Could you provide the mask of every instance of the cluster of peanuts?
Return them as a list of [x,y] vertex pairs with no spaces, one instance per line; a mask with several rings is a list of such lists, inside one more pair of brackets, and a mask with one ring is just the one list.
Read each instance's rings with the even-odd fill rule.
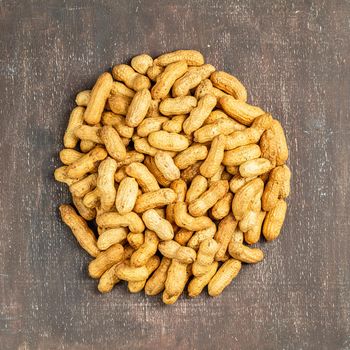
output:
[[[144,289],[147,295],[156,295],[162,292],[162,301],[167,304],[173,304],[187,287],[189,297],[197,297],[207,285],[209,296],[218,296],[239,273],[243,263],[259,263],[264,257],[262,250],[250,246],[260,241],[261,232],[267,241],[274,240],[280,233],[287,209],[285,198],[289,195],[291,172],[285,164],[288,157],[286,139],[280,123],[260,108],[247,103],[247,91],[238,79],[205,63],[202,53],[192,50],[181,50],[164,54],[155,59],[146,54],[134,57],[129,65],[121,64],[113,67],[112,74],[105,72],[97,80],[93,88],[79,93],[64,136],[64,148],[59,155],[64,165],[55,170],[55,180],[68,184],[75,207],[65,204],[60,206],[61,217],[70,228],[79,243],[93,258],[88,267],[89,276],[99,280],[98,289],[101,293],[109,292],[121,280],[127,281],[129,292],[136,293]],[[92,220],[96,222],[96,233],[86,222]]]

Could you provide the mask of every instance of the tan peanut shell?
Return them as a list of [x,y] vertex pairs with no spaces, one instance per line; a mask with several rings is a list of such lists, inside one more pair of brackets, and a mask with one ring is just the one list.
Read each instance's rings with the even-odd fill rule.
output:
[[91,91],[92,90],[82,90],[84,91],[80,91],[76,96],[75,101],[77,105],[77,106],[81,106],[85,107],[87,106],[90,99]]
[[203,162],[204,161],[196,161],[195,163],[189,166],[185,169],[183,170],[181,174],[181,178],[187,183],[192,181],[195,176],[200,174],[200,167]]
[[126,86],[126,85],[122,83],[117,81],[113,81],[111,92],[112,95],[120,95],[131,98],[135,95],[135,91],[134,91]]
[[136,163],[132,163],[126,167],[126,173],[131,177],[135,178],[137,182],[141,188],[143,192],[150,192],[159,190],[160,188],[155,177],[154,176],[148,169],[145,165],[141,163],[135,162]]
[[136,250],[135,250],[131,256],[130,261],[131,266],[135,266],[137,267],[145,265],[150,258],[156,254],[159,240],[157,235],[155,232],[148,230],[145,231],[144,243]]
[[157,152],[159,151],[158,149],[151,146],[148,141],[147,138],[139,138],[134,140],[134,146],[135,150],[141,153],[154,157]]
[[185,134],[189,135],[201,127],[214,108],[216,104],[216,99],[214,96],[207,94],[202,97],[198,102],[197,106],[191,110],[189,117],[184,121],[183,125],[183,129]]
[[169,222],[173,224],[175,222],[174,213],[174,207],[176,202],[183,202],[185,199],[186,194],[187,190],[187,186],[186,182],[181,179],[176,179],[178,180],[175,180],[170,184],[170,188],[173,189],[176,194],[176,201],[166,206],[166,218]]
[[143,89],[136,92],[128,108],[126,119],[126,124],[130,127],[137,127],[144,119],[150,106],[151,100],[151,95],[148,89]]
[[212,143],[209,151],[207,156],[205,160],[200,167],[200,171],[201,175],[206,176],[204,177],[210,178],[216,174],[219,170],[222,162],[224,158],[224,151],[226,139],[225,135],[220,135],[215,137]]
[[218,228],[216,232],[214,237],[217,242],[218,242],[219,246],[215,256],[215,260],[219,261],[223,261],[227,249],[237,225],[237,222],[232,214],[230,214],[227,216],[219,223]]
[[84,153],[82,153],[73,149],[65,148],[67,149],[62,149],[59,154],[60,159],[63,164],[68,165],[74,162],[84,156]]
[[104,125],[108,125],[113,126],[121,137],[130,138],[133,136],[134,128],[132,128],[126,125],[125,121],[125,117],[123,115],[119,115],[109,111],[107,111],[102,114],[102,124]]
[[100,136],[100,132],[101,128],[100,126],[94,126],[83,125],[76,127],[74,132],[77,137],[81,140],[90,141],[99,144],[103,144],[103,142]]
[[158,77],[156,83],[153,87],[151,91],[152,97],[155,100],[163,99],[167,96],[175,82],[178,79],[186,73],[188,67],[186,61],[180,61],[169,64],[165,69]]
[[87,193],[91,191],[96,187],[97,183],[97,175],[96,173],[87,176],[81,180],[74,183],[69,187],[70,191],[74,197],[84,197]]
[[166,98],[160,103],[159,108],[160,112],[164,115],[166,116],[181,115],[190,113],[197,105],[197,101],[195,97],[191,96],[179,96],[181,97],[171,98]]
[[283,165],[286,161],[288,158],[288,148],[284,131],[279,121],[275,120],[273,120],[271,127],[271,129],[273,132],[275,136],[276,143],[277,149],[276,164],[279,165]]
[[100,250],[105,250],[109,248],[111,246],[117,243],[120,243],[127,238],[127,229],[123,227],[119,227],[121,228],[108,229],[102,232],[99,236],[97,241],[97,245]]
[[153,64],[151,67],[149,67],[146,73],[150,80],[151,79],[153,81],[157,81],[157,80],[160,75],[164,70],[164,67]]
[[105,72],[98,78],[90,94],[89,102],[88,103],[86,109],[84,113],[84,120],[89,124],[94,125],[100,122],[101,116],[110,93],[112,86],[113,80],[111,74],[107,72]]
[[192,231],[197,231],[205,229],[211,226],[212,225],[212,221],[208,217],[204,216],[194,217],[188,214],[187,209],[187,205],[183,202],[179,202],[175,204],[174,209],[174,215],[175,221],[178,226],[186,229]]
[[193,231],[190,231],[183,228],[182,228],[177,232],[176,233],[174,237],[174,240],[178,243],[183,246],[186,246],[188,242],[191,238],[193,234]]
[[63,140],[64,146],[66,148],[72,148],[76,147],[77,144],[79,139],[78,138],[75,134],[74,132],[76,128],[82,125],[84,121],[84,116],[85,108],[83,107],[75,107],[71,112],[67,128],[65,132]]
[[223,291],[232,281],[238,274],[241,268],[241,262],[235,259],[230,259],[223,263],[223,264],[219,269],[211,280],[208,285],[208,291],[209,295],[213,297],[217,296],[223,292]]
[[154,60],[154,64],[160,66],[167,66],[173,62],[184,61],[190,66],[200,66],[204,64],[204,58],[202,54],[198,51],[194,50],[178,50],[176,51],[164,54],[158,57]]
[[61,205],[59,208],[62,219],[65,224],[71,229],[73,234],[82,248],[88,252],[91,256],[96,257],[101,251],[98,249],[95,236],[93,232],[88,226],[85,220],[77,214],[75,210],[69,205]]
[[150,133],[161,130],[162,126],[164,122],[168,121],[168,118],[160,116],[158,117],[149,117],[143,120],[138,126],[137,130],[137,134],[141,137],[147,137]]
[[211,213],[214,219],[219,220],[223,219],[226,216],[230,213],[232,204],[233,194],[229,192],[228,192],[219,200],[216,203],[211,209]]
[[177,259],[178,261],[182,263],[187,264],[193,263],[196,259],[196,251],[189,247],[181,246],[180,244],[173,240],[168,240],[166,241],[160,242],[158,246],[158,249],[163,256],[173,259]]
[[257,220],[256,221],[253,227],[251,227],[246,233],[245,231],[244,238],[245,242],[249,244],[254,244],[258,242],[260,238],[262,226],[264,220],[266,215],[266,212],[260,211],[258,214]]
[[101,208],[103,211],[107,211],[112,208],[115,202],[116,194],[116,189],[114,183],[114,175],[117,168],[117,164],[115,160],[109,157],[100,163],[98,170],[97,187],[100,196]]
[[247,129],[236,131],[226,137],[226,141],[225,150],[232,150],[237,148],[238,147],[253,144],[258,142],[261,135],[261,133],[258,129],[252,128],[245,128]]
[[284,165],[282,166],[284,174],[283,179],[280,190],[280,194],[279,194],[281,198],[286,198],[289,196],[290,192],[290,186],[291,172],[288,166],[286,165]]
[[198,86],[203,79],[207,79],[211,73],[215,71],[215,67],[209,64],[206,64],[199,67],[193,67],[189,69],[187,73],[180,78],[176,80],[173,86],[172,91],[174,97],[181,96],[185,96],[189,94],[190,90]]
[[132,58],[131,63],[132,68],[137,72],[141,74],[145,75],[147,71],[153,64],[153,58],[147,54],[141,54]]
[[221,71],[214,71],[210,77],[211,81],[215,87],[227,93],[232,96],[236,99],[241,101],[246,102],[247,98],[247,91],[243,84],[235,77],[225,72]]
[[233,199],[232,204],[232,209],[234,216],[236,220],[241,220],[249,209],[256,194],[262,191],[264,186],[263,182],[260,178],[256,178],[247,183],[242,187],[238,190]]
[[264,211],[269,211],[273,209],[276,205],[278,201],[280,194],[282,185],[285,181],[285,178],[287,174],[284,170],[282,166],[278,166],[272,170],[269,176],[268,182],[266,183],[262,197],[262,207]]
[[124,165],[128,165],[135,162],[143,162],[145,157],[144,155],[136,151],[130,151],[128,152],[127,153],[125,159],[117,163],[118,168],[124,166]]
[[142,245],[144,242],[144,233],[136,233],[130,232],[127,236],[127,240],[130,246],[135,250],[139,249]]
[[199,198],[190,203],[188,208],[191,215],[196,217],[204,215],[210,208],[214,206],[216,202],[224,196],[228,190],[229,186],[228,185],[228,181],[224,180],[220,180],[213,183],[209,186],[208,190],[203,193]]
[[154,255],[149,259],[145,265],[146,268],[148,273],[147,278],[141,281],[129,281],[128,284],[128,290],[132,293],[136,293],[140,292],[144,288],[147,281],[147,279],[158,267],[160,263],[160,259],[158,256]]
[[190,282],[188,286],[188,293],[189,297],[195,297],[199,295],[205,287],[210,281],[217,271],[219,264],[219,263],[215,261],[210,265],[208,266],[207,271],[205,274],[198,276],[194,276]]
[[[251,248],[247,246],[246,246],[242,243],[243,239],[243,234],[241,231],[237,230],[234,232],[234,236],[230,242],[228,249],[230,255],[234,258],[240,261],[247,263],[257,263],[263,260],[264,256],[263,252],[260,249],[256,248]],[[237,236],[239,237],[234,237]]]
[[167,273],[168,270],[172,260],[166,257],[163,257],[158,268],[157,269],[153,274],[147,281],[145,287],[145,293],[148,295],[156,295],[160,293],[164,290]]
[[100,136],[102,141],[105,146],[108,153],[111,157],[118,161],[123,161],[126,157],[126,149],[124,145],[122,140],[117,131],[113,126],[107,125],[101,128],[100,132]]
[[[222,118],[210,123],[206,124],[194,132],[194,142],[205,143],[211,141],[217,136],[222,134],[223,135],[229,135],[237,131],[242,130],[242,125],[233,120],[234,119]],[[225,147],[226,150],[226,144]]]
[[152,132],[148,137],[148,141],[150,145],[158,149],[168,151],[172,151],[179,152],[184,150],[188,148],[189,144],[189,139],[184,136],[179,134],[173,133],[169,133],[165,131],[161,130],[161,131]]
[[133,98],[117,94],[115,95],[111,95],[108,99],[108,103],[110,110],[114,113],[118,115],[126,116],[130,105]]
[[142,216],[143,221],[148,229],[153,231],[156,233],[160,240],[170,240],[174,237],[174,233],[172,225],[165,219],[160,216],[154,209],[149,209],[144,212]]
[[251,145],[241,146],[236,148],[232,150],[226,151],[225,151],[222,163],[226,166],[232,166],[232,165],[236,166],[240,165],[249,160],[255,159],[260,157],[261,153],[260,147],[258,145],[254,144],[249,144]]
[[171,119],[166,121],[162,124],[162,129],[165,131],[172,133],[179,133],[181,132],[183,127],[183,123],[187,117],[186,115],[177,115]]
[[140,217],[136,213],[132,212],[123,215],[115,212],[108,212],[97,216],[96,221],[97,225],[101,227],[113,228],[122,227],[128,227],[130,231],[135,233],[139,233],[144,231],[145,227]]
[[113,67],[112,72],[112,74],[115,80],[121,81],[129,88],[133,90],[138,91],[144,89],[149,89],[151,84],[150,85],[150,80],[145,76],[136,72],[135,72],[133,68],[129,66],[124,64],[120,64]]
[[72,196],[73,203],[79,214],[80,215],[86,220],[88,221],[93,220],[96,216],[96,210],[93,208],[89,208],[85,206],[83,202],[83,198],[79,197]]
[[88,208],[96,208],[100,203],[100,196],[99,191],[96,187],[95,189],[87,193],[83,198],[83,204]]
[[71,178],[75,178],[79,179],[89,172],[92,171],[99,161],[101,161],[107,157],[107,153],[104,149],[100,147],[96,147],[88,153],[67,167],[66,172],[67,176]]
[[196,250],[198,250],[201,243],[203,241],[208,238],[213,238],[216,232],[216,226],[214,222],[211,222],[209,226],[203,229],[199,230],[196,231],[186,245]]
[[134,210],[137,213],[141,213],[147,210],[164,206],[174,202],[176,199],[176,195],[173,190],[168,188],[160,189],[156,191],[144,193],[137,198]]
[[266,240],[269,241],[276,239],[279,235],[285,218],[287,207],[287,203],[282,199],[278,201],[276,205],[272,210],[268,212],[265,218],[263,226],[263,234]]
[[156,180],[159,184],[160,185],[164,187],[169,187],[171,181],[167,180],[163,175],[158,168],[155,163],[154,157],[146,156],[144,163],[145,165],[155,178]]
[[127,260],[117,266],[116,271],[117,277],[122,280],[124,280],[130,282],[138,282],[147,279],[148,275],[148,270],[145,265],[140,267],[135,267],[130,265],[130,262],[131,261]]
[[169,153],[162,151],[158,151],[155,155],[154,159],[156,165],[159,170],[167,180],[172,181],[173,181],[180,178],[180,171],[176,166],[172,158]]
[[[170,301],[172,297],[178,297],[182,292],[188,279],[187,270],[187,265],[176,260],[177,259],[173,259],[167,273],[167,277],[165,283],[165,291],[163,292],[163,302],[168,303],[167,300],[169,297]],[[165,292],[165,299],[164,297]]]
[[186,196],[186,201],[188,204],[192,202],[198,198],[206,191],[208,186],[208,182],[206,178],[205,177],[201,175],[196,175],[198,176],[195,176],[191,183],[191,184],[187,191]]
[[249,178],[258,176],[263,174],[267,172],[271,169],[271,164],[269,160],[264,158],[259,158],[257,159],[252,159],[245,162],[240,165],[239,170],[240,173],[242,177]]
[[243,178],[240,174],[236,174],[230,181],[230,189],[232,193],[236,193],[242,187],[247,183],[255,178],[256,177],[248,178]]
[[194,276],[199,276],[203,275],[207,273],[210,266],[214,261],[214,258],[219,246],[215,239],[211,238],[208,238],[201,242],[197,253],[197,258],[195,262],[193,263],[192,267],[192,271]]
[[118,189],[115,201],[115,203],[117,210],[120,214],[124,214],[128,213],[132,211],[135,205],[138,194],[138,186],[137,182],[134,178],[130,177],[125,177],[120,183]]
[[255,118],[265,113],[261,108],[247,104],[244,101],[238,100],[230,96],[225,96],[220,99],[220,104],[225,113],[226,113],[240,123],[248,126],[252,124]]
[[208,151],[206,147],[200,144],[194,144],[189,147],[177,155],[174,159],[175,164],[178,168],[182,170],[187,168],[191,165],[195,164],[198,160],[202,160],[206,158],[208,154]]
[[124,250],[122,245],[118,244],[114,244],[106,250],[98,254],[96,258],[90,262],[88,269],[90,277],[95,278],[100,278],[104,272],[114,265],[123,259],[124,254]]

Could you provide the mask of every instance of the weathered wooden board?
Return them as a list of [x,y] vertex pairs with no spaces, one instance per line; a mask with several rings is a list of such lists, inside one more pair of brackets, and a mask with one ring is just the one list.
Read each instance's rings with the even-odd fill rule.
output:
[[[1,300],[0,349],[315,349],[350,349],[350,104],[350,52],[350,1],[290,1],[284,0],[208,1],[94,1],[88,0],[66,1],[2,0],[0,4],[1,61],[0,72],[0,218],[2,225],[0,265]],[[260,105],[281,120],[286,130],[291,154],[289,163],[293,172],[293,183],[287,219],[282,235],[275,243],[261,243],[267,258],[256,266],[245,266],[238,278],[219,298],[213,299],[204,294],[193,301],[184,297],[171,307],[163,306],[159,299],[129,294],[122,285],[108,295],[97,294],[96,282],[87,277],[86,266],[89,259],[81,250],[58,217],[57,205],[70,199],[68,191],[53,180],[52,171],[60,164],[56,153],[60,150],[63,131],[77,91],[90,87],[99,74],[116,63],[128,61],[135,54],[147,51],[154,55],[179,48],[196,48],[203,52],[209,62],[238,76],[248,88],[251,102]]]

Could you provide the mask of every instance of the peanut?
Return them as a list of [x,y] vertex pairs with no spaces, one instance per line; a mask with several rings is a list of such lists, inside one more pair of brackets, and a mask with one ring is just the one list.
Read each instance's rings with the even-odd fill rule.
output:
[[168,121],[168,118],[159,116],[160,117],[150,117],[143,120],[139,125],[137,129],[137,132],[138,136],[143,137],[147,137],[150,133],[161,130],[162,126],[164,122]]
[[147,54],[140,54],[142,55],[138,55],[132,58],[131,63],[132,68],[137,72],[141,74],[145,75],[147,71],[153,64],[153,58]]
[[190,231],[182,228],[175,234],[174,239],[176,242],[183,246],[186,246],[188,242],[191,238],[193,234],[193,231]]
[[198,198],[206,191],[208,186],[208,182],[206,178],[205,177],[201,175],[196,175],[198,176],[195,176],[191,183],[191,184],[186,194],[186,200],[187,204],[192,202]]
[[178,61],[180,62],[175,62],[168,65],[163,72],[159,75],[155,84],[151,91],[152,97],[155,100],[163,99],[167,96],[175,82],[175,81],[186,73],[188,67],[185,61]]
[[108,99],[108,103],[111,111],[116,114],[126,116],[128,112],[129,107],[133,98],[129,97],[117,94],[118,95],[111,95]]
[[258,214],[257,220],[255,222],[254,226],[249,229],[249,230],[245,232],[244,236],[244,240],[249,244],[254,244],[258,242],[260,238],[262,226],[264,220],[266,215],[266,212],[260,211]]
[[145,89],[149,89],[151,84],[150,83],[149,79],[145,76],[136,72],[135,72],[133,68],[129,66],[124,64],[120,64],[113,67],[112,72],[114,79],[122,82],[129,88],[133,90],[138,91]]
[[208,217],[204,216],[194,217],[188,214],[187,211],[187,205],[183,202],[179,202],[175,204],[174,209],[174,215],[175,221],[178,226],[186,229],[192,231],[199,231],[207,228],[211,226],[212,222]]
[[126,86],[126,85],[122,83],[117,81],[113,81],[111,92],[112,95],[120,95],[131,98],[135,95],[135,91],[134,91]]
[[130,232],[127,236],[127,240],[129,244],[132,248],[136,250],[140,248],[144,242],[144,238],[145,238],[143,233],[134,233]]
[[81,180],[74,183],[69,187],[70,191],[74,197],[84,197],[87,193],[91,191],[96,187],[97,183],[97,174],[91,174]]
[[161,131],[152,132],[148,137],[148,141],[150,145],[158,149],[168,151],[180,152],[188,148],[189,144],[189,140],[185,136],[178,134],[174,133],[170,133],[161,130]]
[[91,92],[91,90],[82,90],[84,91],[80,91],[76,96],[75,101],[77,105],[77,106],[81,106],[86,107],[88,104],[90,98]]
[[145,231],[144,243],[136,250],[135,250],[131,256],[130,261],[131,266],[139,267],[145,265],[150,258],[156,254],[159,240],[157,235],[155,232],[148,230]]
[[73,149],[66,148],[66,149],[61,150],[59,154],[60,159],[63,164],[68,165],[74,162],[84,156],[84,153],[82,153]]
[[247,128],[247,129],[236,131],[226,137],[226,141],[225,150],[232,150],[238,148],[236,147],[244,146],[256,143],[258,142],[261,135],[261,133],[258,129],[252,128]]
[[214,71],[210,77],[211,81],[215,87],[223,91],[232,96],[236,99],[245,102],[247,101],[247,90],[239,80],[235,77],[225,72],[221,71]]
[[184,150],[175,157],[174,161],[176,166],[181,170],[185,169],[194,164],[199,160],[202,160],[206,158],[208,154],[208,151],[206,147],[202,145],[198,144],[194,144]]
[[158,57],[154,60],[154,64],[160,66],[167,66],[173,62],[184,61],[190,66],[202,66],[204,63],[204,58],[202,54],[198,51],[194,50],[178,50],[176,51],[164,54]]
[[109,248],[111,246],[117,243],[120,243],[127,238],[127,229],[123,227],[119,227],[121,228],[108,229],[99,235],[97,242],[97,245],[100,250],[105,250]]
[[89,208],[84,205],[83,200],[82,198],[78,197],[72,196],[73,203],[76,208],[78,212],[84,219],[88,221],[93,220],[96,216],[96,210],[93,208]]
[[186,73],[174,83],[172,91],[173,91],[173,96],[175,97],[188,95],[190,92],[190,90],[198,86],[202,80],[207,79],[211,73],[215,71],[215,67],[209,64],[206,64],[199,67],[194,67],[188,70],[188,72]]
[[158,66],[154,64],[150,67],[149,67],[146,73],[150,80],[151,79],[153,81],[157,81],[157,80],[160,75],[164,70],[165,69],[161,66]]
[[99,124],[105,105],[110,93],[112,87],[113,81],[111,74],[107,72],[105,72],[98,78],[90,94],[89,102],[88,103],[86,109],[84,113],[84,120],[89,124]]
[[241,146],[234,149],[233,150],[225,151],[223,159],[222,164],[229,166],[236,165],[234,166],[240,165],[249,160],[256,159],[260,157],[261,153],[260,147],[259,146],[255,144],[250,144],[252,145]]
[[214,258],[217,251],[219,247],[217,241],[212,238],[208,238],[201,242],[197,253],[197,258],[195,262],[193,263],[192,268],[193,275],[197,277],[204,275],[209,271],[211,266],[214,261]]
[[[179,96],[181,97],[171,98],[166,98],[160,103],[159,108],[160,111],[163,115],[168,116],[181,115],[190,113],[197,105],[197,99],[192,96]],[[187,121],[185,120],[184,124]]]
[[135,178],[137,182],[142,189],[143,192],[151,192],[159,190],[160,188],[156,179],[154,176],[147,168],[144,164],[135,162],[136,163],[132,163],[126,167],[126,173],[131,177]]
[[168,270],[170,266],[172,260],[166,257],[163,257],[158,268],[148,280],[146,283],[145,288],[145,293],[148,295],[156,295],[160,293],[164,290]]
[[208,94],[203,96],[198,102],[197,106],[191,110],[189,117],[184,121],[183,125],[183,129],[185,134],[189,135],[201,127],[210,114],[214,108],[216,104],[216,98],[213,96]]
[[223,219],[224,217],[228,215],[231,209],[233,194],[229,192],[228,192],[219,200],[216,203],[211,209],[211,213],[214,219],[219,220]]
[[96,238],[92,230],[88,226],[85,220],[77,214],[75,210],[69,205],[61,205],[59,208],[62,219],[65,224],[71,229],[73,234],[82,248],[88,252],[92,257],[96,257],[100,252],[97,246]]
[[106,250],[98,254],[96,258],[90,262],[88,269],[90,277],[95,278],[100,278],[104,272],[114,265],[123,259],[124,254],[124,250],[122,245],[118,244],[114,244]]
[[225,113],[226,113],[240,123],[248,126],[252,124],[255,118],[265,113],[261,108],[247,104],[244,101],[238,100],[230,96],[225,96],[220,99],[220,104]]
[[278,165],[283,165],[288,158],[288,148],[285,135],[282,127],[279,121],[275,120],[273,120],[271,127],[271,129],[273,132],[275,136],[277,150],[276,163]]
[[162,186],[167,187],[170,185],[171,181],[167,180],[160,171],[157,167],[155,163],[154,157],[147,156],[145,159],[144,163],[145,165],[155,178],[158,183]]
[[212,221],[209,226],[207,228],[199,230],[193,234],[187,245],[192,248],[196,250],[198,250],[201,242],[208,238],[213,238],[216,232],[216,226]]
[[229,244],[232,238],[232,236],[234,232],[237,225],[237,221],[235,219],[232,214],[230,214],[224,218],[220,223],[214,237],[217,242],[218,242],[219,246],[215,256],[215,260],[219,261],[223,260]]
[[71,113],[70,116],[67,128],[65,132],[63,140],[64,146],[64,147],[69,148],[75,148],[78,142],[78,139],[74,132],[76,128],[82,125],[84,121],[84,116],[85,108],[81,107],[75,107]]
[[105,125],[109,125],[114,127],[117,131],[120,136],[121,137],[130,138],[133,136],[134,128],[132,128],[126,125],[125,118],[124,116],[112,113],[113,112],[104,112],[102,115],[102,124]]
[[144,119],[150,106],[151,100],[151,95],[148,89],[142,89],[137,92],[133,98],[128,108],[126,118],[126,122],[127,126],[132,127],[137,127]]
[[224,158],[224,151],[226,139],[224,135],[219,135],[214,138],[207,156],[205,160],[200,167],[200,174],[206,177],[209,178],[215,175],[219,170],[222,162]]
[[207,284],[208,286],[208,284],[213,277],[217,271],[219,265],[218,262],[214,261],[211,265],[209,265],[206,273],[199,276],[195,276],[191,281],[188,286],[188,295],[191,297],[195,297],[199,295],[202,291]]
[[141,195],[137,198],[134,210],[137,213],[141,213],[147,210],[163,206],[174,202],[176,198],[175,192],[171,189],[158,189],[160,190],[145,193]]
[[185,264],[189,264],[193,263],[196,259],[196,254],[195,250],[189,247],[181,246],[180,244],[173,240],[168,240],[166,241],[160,242],[158,246],[158,249],[162,255],[168,258],[175,259],[176,259],[180,262]]
[[170,133],[179,133],[182,131],[183,125],[184,122],[187,117],[186,115],[178,115],[169,120],[165,121],[162,125],[162,129]]
[[228,250],[230,255],[234,258],[240,261],[247,263],[257,263],[263,260],[264,256],[263,252],[257,248],[250,248],[244,245],[243,244],[243,233],[239,230],[235,230],[232,239],[229,244]]
[[217,296],[223,292],[223,291],[232,281],[238,274],[241,268],[241,262],[237,260],[233,259],[229,259],[219,268],[212,279],[210,281],[208,285],[208,291],[209,295],[213,297]]
[[113,228],[124,227],[128,227],[131,232],[135,233],[139,233],[144,231],[145,227],[140,217],[136,213],[132,212],[122,215],[118,213],[114,212],[108,212],[97,216],[96,221],[97,225],[101,227]]
[[138,191],[138,186],[137,182],[134,178],[130,177],[125,177],[120,183],[116,196],[115,203],[117,210],[120,214],[124,214],[128,213],[132,211],[135,205],[137,199]]
[[98,170],[97,187],[100,196],[101,208],[103,211],[107,211],[111,209],[115,203],[116,195],[116,191],[114,183],[114,175],[116,171],[117,167],[117,162],[113,159],[108,157],[100,163]]
[[104,144],[109,155],[113,158],[118,161],[123,161],[126,157],[126,149],[121,138],[120,137],[116,129],[115,129],[111,126],[103,126],[100,132],[101,139]]
[[180,171],[176,166],[173,159],[169,154],[169,153],[162,151],[158,151],[155,155],[154,160],[156,165],[159,170],[167,180],[172,181],[173,181],[180,178]]
[[154,209],[149,209],[144,212],[142,216],[143,221],[148,229],[154,231],[161,240],[169,240],[173,239],[174,235],[174,232],[172,226],[167,220],[162,218]]
[[241,164],[239,168],[239,171],[242,177],[249,178],[258,176],[263,174],[267,172],[271,169],[271,164],[269,160],[264,158],[257,158],[259,159],[255,159],[249,160]]
[[210,185],[207,191],[206,191],[198,198],[191,203],[190,203],[188,208],[191,215],[196,217],[204,215],[210,208],[214,206],[216,202],[224,196],[228,190],[229,186],[228,185],[228,181],[222,180],[215,182]]
[[265,218],[263,226],[263,234],[266,240],[269,241],[276,239],[279,235],[285,218],[287,207],[287,205],[285,201],[281,199],[277,203],[273,209],[268,212]]

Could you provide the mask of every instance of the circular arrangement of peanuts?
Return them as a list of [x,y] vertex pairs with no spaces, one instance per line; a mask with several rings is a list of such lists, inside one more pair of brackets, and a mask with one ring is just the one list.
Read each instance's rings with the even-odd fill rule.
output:
[[[92,89],[78,93],[64,137],[64,148],[59,155],[64,165],[55,170],[55,180],[68,184],[74,205],[63,204],[59,207],[62,219],[69,227],[83,249],[94,258],[88,266],[89,276],[99,280],[98,289],[101,293],[109,292],[121,280],[127,281],[129,292],[136,293],[144,289],[147,295],[156,295],[162,292],[162,301],[172,305],[180,296],[188,283],[187,290],[190,297],[197,297],[207,285],[209,296],[218,296],[239,273],[243,263],[259,263],[264,257],[262,249],[250,247],[259,241],[261,232],[267,241],[274,240],[280,234],[287,208],[285,198],[289,195],[291,172],[285,164],[288,157],[288,148],[281,124],[260,108],[247,103],[247,91],[238,79],[205,63],[202,53],[192,50],[181,50],[164,54],[155,59],[144,53],[131,59],[131,66],[124,64],[114,66],[111,73],[105,72],[99,77]],[[96,221],[97,233],[86,222],[92,220]]]

